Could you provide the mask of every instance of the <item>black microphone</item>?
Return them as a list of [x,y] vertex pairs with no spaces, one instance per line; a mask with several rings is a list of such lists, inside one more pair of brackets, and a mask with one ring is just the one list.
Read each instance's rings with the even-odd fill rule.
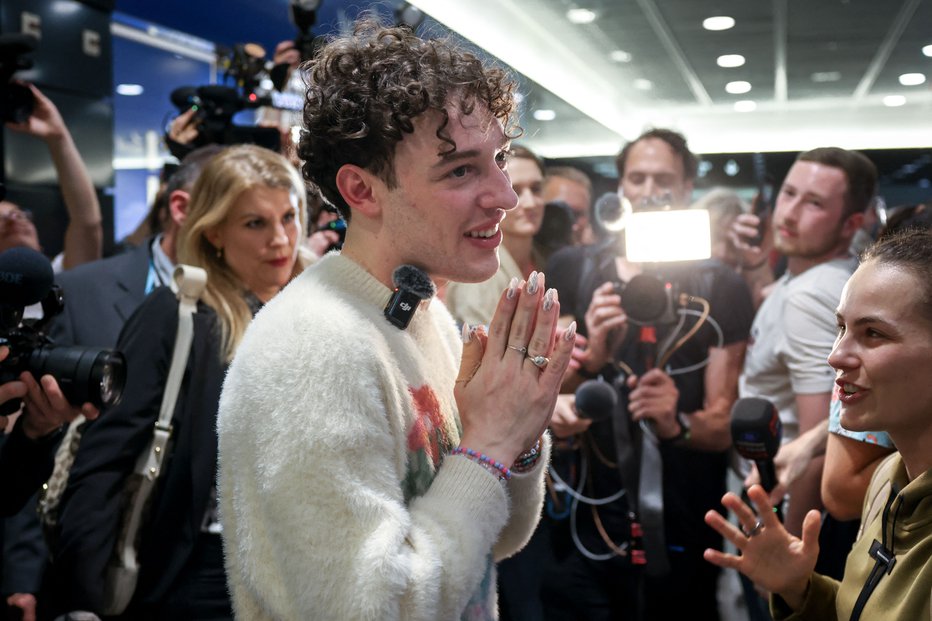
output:
[[731,412],[731,432],[735,449],[742,457],[754,461],[759,473],[762,487],[769,493],[777,486],[777,479],[773,460],[780,447],[782,435],[782,425],[777,409],[769,400],[761,398],[741,398],[735,402]]
[[637,274],[622,286],[615,287],[621,298],[621,306],[631,321],[638,324],[655,324],[664,318],[670,304],[669,285],[654,276],[647,274]]
[[42,301],[46,297],[54,282],[54,277],[52,268],[48,259],[40,253],[27,247],[14,247],[0,254],[0,304],[23,307]]
[[605,419],[611,416],[615,409],[618,397],[615,388],[609,383],[593,379],[583,382],[577,389],[575,393],[575,407],[577,414],[580,418],[596,421]]
[[426,272],[415,266],[406,264],[400,266],[394,270],[392,278],[395,289],[389,301],[384,310],[384,314],[390,323],[402,330],[406,329],[414,315],[421,301],[431,298],[435,293],[435,285]]

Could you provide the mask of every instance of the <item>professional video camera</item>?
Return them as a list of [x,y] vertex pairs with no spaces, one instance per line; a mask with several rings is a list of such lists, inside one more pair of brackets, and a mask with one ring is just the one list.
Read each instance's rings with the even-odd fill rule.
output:
[[192,108],[196,109],[196,121],[198,125],[198,136],[190,146],[197,147],[209,144],[227,144],[253,143],[275,150],[280,149],[280,136],[277,128],[233,125],[233,116],[243,110],[267,106],[283,110],[300,111],[303,107],[302,97],[290,93],[280,92],[285,84],[276,82],[270,77],[273,72],[279,72],[279,67],[266,60],[266,52],[259,44],[245,43],[229,48],[217,47],[217,64],[223,71],[223,81],[234,85],[207,85],[198,87],[186,86],[175,89],[170,96],[172,103],[182,112]]
[[[49,374],[55,378],[68,402],[77,406],[89,402],[100,408],[116,405],[121,399],[126,377],[125,358],[120,352],[107,349],[56,346],[44,332],[48,321],[65,307],[61,289],[54,285],[51,264],[42,254],[28,248],[17,246],[0,254],[0,344],[9,348],[9,354],[0,364],[0,384],[16,380],[23,371],[30,371],[36,378]],[[42,302],[43,316],[41,320],[23,319],[24,307]],[[19,409],[19,400],[12,400],[0,405],[0,415],[8,415]]]
[[34,50],[38,43],[36,38],[30,35],[22,34],[6,34],[0,36],[0,122],[24,123],[33,112],[33,96],[31,91],[23,85],[10,81],[15,72],[33,67],[32,59],[25,59],[25,55]]

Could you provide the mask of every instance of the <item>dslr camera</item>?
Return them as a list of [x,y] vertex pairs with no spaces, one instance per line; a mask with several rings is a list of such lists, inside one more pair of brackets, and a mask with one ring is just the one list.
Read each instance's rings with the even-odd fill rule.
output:
[[[0,384],[16,380],[23,371],[29,371],[37,378],[48,373],[55,378],[68,401],[77,407],[88,401],[100,409],[117,404],[122,396],[126,375],[126,362],[122,353],[108,349],[58,346],[44,333],[48,322],[64,309],[64,297],[60,288],[52,284],[52,271],[47,259],[39,253],[30,249],[21,247],[8,250],[0,256],[0,344],[10,348],[7,357],[0,362]],[[41,300],[43,319],[22,319],[25,307]],[[20,405],[17,399],[0,404],[0,414],[7,415],[17,411]]]
[[6,34],[0,36],[0,122],[24,123],[31,115],[33,111],[33,96],[31,91],[21,84],[11,81],[12,76],[18,71],[31,68],[33,64],[31,59],[27,59],[25,55],[34,50],[38,44],[36,38],[30,35],[20,34]]

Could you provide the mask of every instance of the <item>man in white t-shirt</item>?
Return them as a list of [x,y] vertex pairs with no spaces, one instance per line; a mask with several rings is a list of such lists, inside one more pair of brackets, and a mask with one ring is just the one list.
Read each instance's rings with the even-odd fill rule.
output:
[[[856,259],[848,253],[851,240],[862,224],[864,213],[874,196],[877,176],[876,168],[863,154],[838,148],[819,148],[800,155],[789,171],[777,196],[772,225],[772,235],[756,253],[765,258],[770,243],[788,258],[787,269],[762,304],[753,323],[740,388],[740,397],[762,397],[772,401],[780,413],[785,441],[790,441],[815,426],[826,424],[835,374],[827,362],[836,334],[835,311],[843,286],[856,266]],[[790,503],[786,515],[786,524],[789,531],[799,534],[804,514],[810,509],[822,506],[819,491],[822,457],[811,462],[807,471],[789,486]],[[765,260],[750,264],[745,252],[745,271],[768,268]]]

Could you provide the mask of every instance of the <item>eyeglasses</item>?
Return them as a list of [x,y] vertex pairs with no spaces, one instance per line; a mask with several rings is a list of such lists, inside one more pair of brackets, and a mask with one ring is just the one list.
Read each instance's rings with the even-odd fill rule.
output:
[[7,223],[12,223],[23,220],[31,222],[33,219],[33,215],[31,211],[27,209],[21,209],[15,208],[0,214],[0,222]]

